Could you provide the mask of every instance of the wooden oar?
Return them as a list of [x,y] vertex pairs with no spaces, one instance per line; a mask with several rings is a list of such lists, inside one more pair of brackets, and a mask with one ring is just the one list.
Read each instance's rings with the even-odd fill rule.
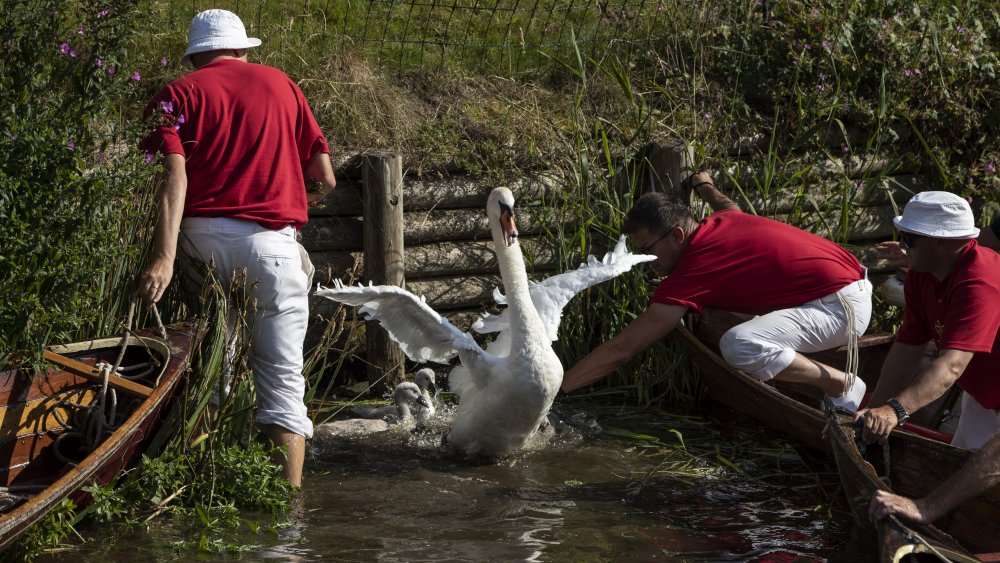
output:
[[[99,383],[104,379],[96,368],[84,363],[45,349],[43,353],[44,358],[60,366],[71,373]],[[153,389],[118,376],[108,374],[108,385],[117,390],[133,394],[144,398],[148,397],[153,393]]]

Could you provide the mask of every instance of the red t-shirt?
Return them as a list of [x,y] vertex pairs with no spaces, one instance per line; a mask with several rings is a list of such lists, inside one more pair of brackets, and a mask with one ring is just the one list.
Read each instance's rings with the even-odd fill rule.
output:
[[652,302],[685,306],[700,314],[705,307],[756,315],[797,306],[833,293],[862,278],[863,269],[856,257],[833,242],[784,223],[732,209],[716,212],[702,221],[673,271],[661,281],[652,298]]
[[159,114],[159,125],[140,147],[148,152],[175,153],[185,156],[188,182],[184,215],[196,217],[227,217],[254,221],[270,229],[279,229],[289,225],[299,229],[308,221],[303,169],[318,152],[329,153],[325,139],[300,89],[286,74],[272,67],[221,58],[176,80],[156,94],[146,109],[147,115]]
[[896,341],[906,344],[921,345],[933,339],[939,350],[947,348],[974,352],[973,357],[957,384],[985,408],[1000,408],[1000,254],[981,246],[973,240],[963,251],[951,274],[940,282],[930,273],[910,271],[905,279],[904,288],[906,304],[903,323],[896,336]]

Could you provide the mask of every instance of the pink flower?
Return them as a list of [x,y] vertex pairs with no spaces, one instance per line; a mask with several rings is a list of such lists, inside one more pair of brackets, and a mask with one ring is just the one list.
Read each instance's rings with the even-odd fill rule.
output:
[[161,101],[160,106],[161,110],[166,113],[172,113],[174,110],[174,105],[172,100],[168,101]]
[[101,58],[95,58],[94,62],[95,66],[96,66],[99,68],[103,67],[103,63],[104,64]]
[[154,157],[153,153],[147,152],[145,154],[144,161],[148,164],[149,164],[153,163],[154,159]]
[[63,42],[59,47],[60,53],[64,55],[68,55],[71,50],[71,46],[66,42]]
[[141,76],[139,72],[135,70],[132,74],[131,78],[132,80],[137,82],[141,80]]
[[167,67],[168,65],[168,61],[167,57],[164,56],[161,60],[161,66],[163,67]]
[[77,55],[78,54],[76,50],[75,49],[71,49],[69,53],[69,55],[71,58],[75,58]]
[[113,75],[116,73],[116,67],[112,65],[107,68],[107,70],[108,74]]
[[82,36],[85,34],[85,30],[83,25],[79,25],[77,29],[77,33]]

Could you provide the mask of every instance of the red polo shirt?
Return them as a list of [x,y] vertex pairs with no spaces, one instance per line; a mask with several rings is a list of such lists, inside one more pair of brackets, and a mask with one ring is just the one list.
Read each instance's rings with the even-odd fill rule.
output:
[[673,271],[663,279],[652,297],[652,302],[686,306],[700,314],[705,307],[756,315],[797,306],[831,294],[862,278],[862,267],[856,257],[833,242],[784,223],[734,210],[717,211],[702,221]]
[[325,139],[300,89],[287,75],[274,67],[221,58],[178,79],[157,93],[147,108],[147,115],[158,115],[159,122],[154,132],[140,146],[148,152],[175,153],[185,156],[188,183],[183,216],[236,218],[253,221],[273,230],[292,225],[299,230],[308,220],[303,168],[319,152],[329,153]]
[[896,336],[897,341],[905,344],[922,345],[933,339],[939,350],[949,348],[975,353],[965,371],[957,381],[958,385],[984,407],[993,409],[1000,408],[1000,254],[971,241],[963,251],[951,274],[940,282],[930,273],[909,271],[905,280],[904,288],[906,304],[903,323]]

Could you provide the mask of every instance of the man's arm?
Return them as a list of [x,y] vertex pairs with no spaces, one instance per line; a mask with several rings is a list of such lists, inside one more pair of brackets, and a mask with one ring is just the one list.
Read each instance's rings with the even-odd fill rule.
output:
[[869,505],[869,515],[873,522],[884,518],[890,514],[897,514],[911,521],[923,524],[928,524],[940,518],[968,499],[981,494],[1000,482],[1000,434],[997,434],[979,450],[971,455],[962,467],[925,497],[921,499],[912,499],[884,491],[877,491]]
[[307,191],[307,204],[312,205],[324,199],[336,186],[336,181],[331,161],[328,153],[318,152],[310,161],[303,170],[306,180],[312,179],[320,182],[321,186],[320,191]]
[[683,306],[654,303],[646,310],[630,323],[616,336],[597,347],[564,374],[562,389],[567,392],[575,390],[595,382],[605,377],[633,357],[671,332],[689,308]]
[[739,209],[738,205],[718,190],[708,172],[702,171],[692,175],[685,181],[693,191],[694,191],[711,207],[713,211],[718,211],[728,209]]
[[149,263],[140,278],[137,293],[147,304],[154,303],[162,297],[173,276],[173,266],[176,255],[177,243],[186,195],[187,183],[184,156],[176,153],[166,155],[164,160],[165,176],[161,181],[156,196],[156,223],[152,250]]
[[[894,396],[907,413],[912,413],[929,404],[945,393],[963,373],[974,355],[974,352],[952,349],[943,349],[927,368],[918,374],[913,383],[898,391]],[[878,406],[857,412],[857,416],[864,419],[865,425],[862,437],[866,443],[884,442],[888,437],[892,429],[897,426],[898,420],[893,408],[882,403],[893,396],[877,392],[870,403]],[[886,361],[887,366],[892,356],[892,350]],[[880,380],[879,391],[883,387]],[[882,374],[886,374],[885,367]]]

